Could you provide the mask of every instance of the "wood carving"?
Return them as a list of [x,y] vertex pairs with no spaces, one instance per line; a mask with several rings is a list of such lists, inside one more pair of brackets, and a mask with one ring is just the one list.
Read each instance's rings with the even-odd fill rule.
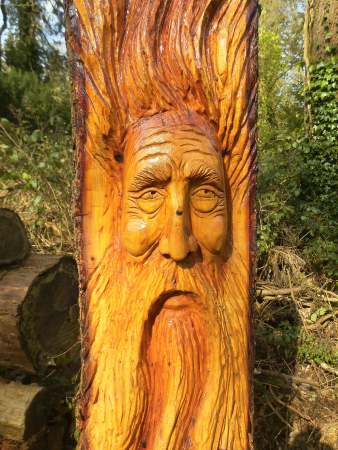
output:
[[250,0],[69,0],[67,11],[68,23],[68,43],[73,83],[74,123],[77,153],[76,215],[78,235],[78,259],[81,277],[82,377],[79,404],[80,449],[112,450],[153,449],[245,450],[251,447],[251,372],[252,350],[250,290],[253,284],[254,228],[253,194],[255,177],[256,69],[257,1]]

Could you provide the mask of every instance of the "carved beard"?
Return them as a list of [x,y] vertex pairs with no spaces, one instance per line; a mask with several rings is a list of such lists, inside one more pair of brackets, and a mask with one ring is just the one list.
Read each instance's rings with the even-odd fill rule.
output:
[[[245,290],[240,279],[223,265],[200,263],[186,270],[154,253],[145,264],[126,262],[112,254],[107,254],[89,282],[86,294],[90,300],[84,319],[90,318],[90,323],[84,327],[90,333],[82,339],[89,339],[89,355],[84,355],[81,413],[87,424],[82,434],[81,449],[102,450],[128,450],[145,448],[155,450],[208,449],[248,449],[247,434],[248,418],[242,417],[241,404],[248,399],[248,373],[247,336],[248,330],[244,329],[245,302]],[[235,377],[241,377],[240,382],[234,382]]]

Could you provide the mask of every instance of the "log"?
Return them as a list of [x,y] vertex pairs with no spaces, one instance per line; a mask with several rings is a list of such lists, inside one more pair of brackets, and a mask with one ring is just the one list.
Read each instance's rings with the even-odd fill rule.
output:
[[4,208],[0,208],[0,266],[5,266],[13,264],[17,264],[24,260],[28,255],[30,251],[30,246],[25,227],[19,216],[12,210]]
[[8,440],[16,442],[23,442],[39,432],[46,425],[48,406],[48,399],[46,396],[46,390],[36,384],[26,385],[14,382],[8,382],[0,378],[0,436]]
[[0,367],[7,369],[18,369],[42,378],[61,381],[69,380],[79,370],[79,357],[78,294],[78,285],[76,264],[71,257],[61,257],[45,255],[31,255],[20,267],[2,272],[0,278]]
[[141,449],[247,450],[252,447],[252,365],[253,357],[252,314],[255,247],[255,216],[254,212],[257,69],[257,27],[258,9],[257,0],[67,0],[67,37],[73,86],[73,122],[75,134],[77,175],[75,192],[78,257],[81,285],[82,375],[79,396],[79,450],[136,450]]
[[23,384],[12,381],[10,382],[0,378],[0,450],[62,450],[66,439],[67,427],[67,418],[64,412],[60,408],[60,392],[49,388],[42,387],[36,384]]

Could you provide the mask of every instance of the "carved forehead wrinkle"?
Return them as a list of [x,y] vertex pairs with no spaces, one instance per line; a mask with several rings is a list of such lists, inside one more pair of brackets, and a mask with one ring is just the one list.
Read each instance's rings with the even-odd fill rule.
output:
[[144,154],[161,153],[177,153],[182,154],[182,149],[186,152],[193,151],[198,151],[203,154],[208,155],[217,155],[218,153],[216,146],[215,140],[210,137],[205,135],[202,131],[195,127],[187,125],[180,125],[182,126],[155,129],[155,128],[143,130],[141,127],[135,130],[127,141],[126,150],[127,155],[126,160],[134,159],[138,160],[144,158]]
[[[168,147],[172,148],[172,142],[170,139],[170,134],[165,131],[156,129],[151,135],[147,135],[135,133],[127,143],[126,148],[126,170],[127,178],[134,176],[148,168],[153,170],[161,170],[167,174],[166,176],[169,177],[171,172],[169,151]],[[163,178],[165,175],[163,172],[162,174]]]
[[134,163],[146,156],[150,156],[150,154],[161,152],[163,151],[165,146],[171,144],[170,139],[170,134],[164,130],[160,130],[156,129],[158,130],[153,131],[148,135],[142,132],[137,132],[140,130],[135,130],[131,135],[127,141],[125,150],[126,154],[126,160],[127,164]]

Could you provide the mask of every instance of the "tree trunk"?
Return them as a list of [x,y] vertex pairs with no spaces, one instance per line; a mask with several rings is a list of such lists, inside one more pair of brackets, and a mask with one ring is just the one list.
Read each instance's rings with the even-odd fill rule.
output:
[[337,23],[338,25],[338,0],[307,0],[304,33],[304,47],[305,61],[307,68],[312,64],[325,60],[334,53],[337,54],[338,42]]
[[82,382],[79,397],[80,449],[130,450],[143,448],[152,449],[246,450],[251,447],[251,383],[253,351],[251,301],[254,275],[255,233],[254,203],[257,54],[257,0],[212,1],[208,0],[135,0],[127,1],[69,0],[67,9],[69,53],[73,84],[73,121],[77,151],[76,214],[81,290]]
[[338,0],[308,0],[307,4],[304,34],[305,60],[305,118],[307,139],[302,147],[303,155],[300,204],[301,208],[300,214],[304,225],[304,235],[310,233],[311,238],[307,243],[307,252],[313,262],[314,270],[319,269],[332,279],[336,279],[338,274],[337,265],[337,246],[338,234],[336,225],[338,216],[336,193],[338,189],[338,147],[337,143],[338,127],[338,99],[337,95],[338,75]]
[[14,211],[4,208],[0,208],[0,266],[5,266],[22,262],[28,255],[30,250],[30,246],[25,228],[19,216]]
[[14,269],[1,273],[0,282],[0,367],[8,369],[18,369],[29,373],[36,374],[41,378],[48,377],[49,381],[69,381],[79,368],[78,311],[77,301],[78,297],[77,276],[76,265],[72,258],[41,255],[31,255],[20,268]]
[[3,35],[7,28],[8,22],[7,14],[6,1],[4,0],[0,0],[0,10],[2,14],[2,24],[0,28],[0,71],[2,70],[3,56],[3,48],[2,39]]
[[23,71],[32,71],[39,75],[41,74],[43,69],[42,56],[41,33],[41,6],[37,0],[14,0],[11,6],[15,11],[16,28],[13,41],[11,46],[7,46],[6,51],[6,62],[7,66],[11,66]]

